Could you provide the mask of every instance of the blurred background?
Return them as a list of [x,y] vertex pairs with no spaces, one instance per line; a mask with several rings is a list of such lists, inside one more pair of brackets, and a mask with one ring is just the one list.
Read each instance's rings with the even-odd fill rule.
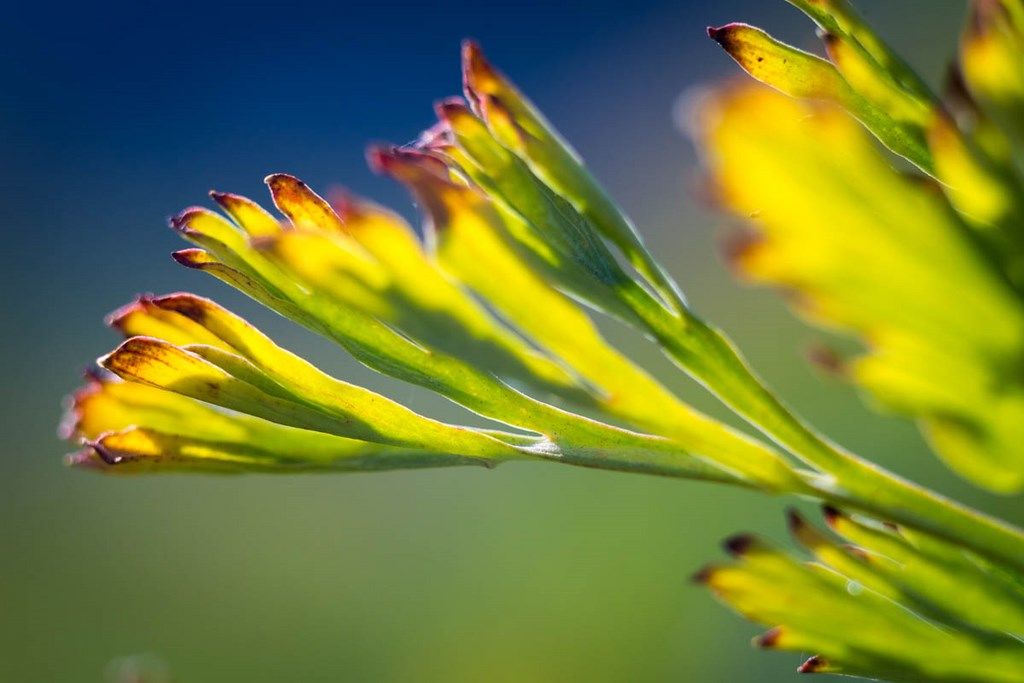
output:
[[[368,475],[108,478],[64,469],[55,432],[62,396],[75,388],[82,368],[117,342],[100,318],[138,293],[186,289],[218,298],[321,366],[444,419],[465,419],[453,405],[375,376],[339,351],[168,258],[179,245],[165,219],[215,188],[264,199],[263,175],[287,170],[323,191],[341,184],[416,216],[403,191],[366,170],[362,154],[367,140],[409,141],[431,121],[431,102],[459,91],[459,39],[478,37],[493,60],[519,83],[579,149],[640,226],[653,250],[678,278],[696,309],[733,334],[758,369],[795,407],[836,440],[902,473],[1020,521],[1020,504],[971,491],[935,462],[910,424],[868,412],[851,389],[815,375],[801,356],[822,335],[795,321],[775,295],[738,286],[715,256],[726,222],[695,199],[696,157],[673,117],[684,92],[738,73],[731,61],[702,33],[706,25],[741,19],[814,50],[813,26],[782,0],[490,2],[378,2],[364,3],[18,3],[4,9],[0,45],[5,64],[0,111],[0,209],[4,379],[0,395],[5,440],[0,459],[0,681],[158,682],[365,681],[792,681],[800,655],[756,652],[747,642],[759,630],[719,606],[687,577],[720,554],[719,539],[749,529],[785,542],[782,501],[720,487],[544,465],[513,464],[491,472],[452,470]],[[861,8],[934,83],[951,52],[964,8],[959,0],[860,1]],[[722,412],[639,339],[612,325],[608,333],[672,385],[715,414]]]

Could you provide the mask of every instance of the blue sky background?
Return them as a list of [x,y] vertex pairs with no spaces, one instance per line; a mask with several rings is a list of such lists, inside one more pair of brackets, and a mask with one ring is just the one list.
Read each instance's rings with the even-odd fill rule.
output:
[[[6,448],[0,453],[0,681],[113,681],[126,658],[184,681],[478,681],[789,680],[799,656],[756,653],[746,643],[755,631],[684,580],[695,568],[718,555],[717,540],[744,527],[782,537],[779,502],[714,487],[538,466],[502,468],[494,473],[440,472],[321,478],[100,478],[62,469],[55,431],[61,397],[74,387],[81,368],[116,342],[100,318],[139,291],[193,290],[237,307],[282,341],[349,379],[365,382],[436,416],[455,419],[456,408],[372,375],[329,346],[170,261],[168,253],[181,246],[165,219],[215,188],[265,198],[261,180],[269,172],[289,171],[322,190],[341,184],[415,215],[403,191],[366,170],[362,152],[368,140],[408,141],[431,122],[431,103],[459,90],[458,45],[462,37],[475,37],[576,145],[632,216],[701,312],[731,332],[786,397],[834,437],[892,466],[996,510],[1013,504],[970,494],[934,462],[909,424],[868,414],[851,391],[816,378],[800,361],[801,348],[820,335],[794,322],[773,295],[739,288],[713,257],[721,220],[692,199],[696,159],[671,116],[682,92],[737,73],[732,63],[703,34],[705,26],[742,18],[806,48],[815,47],[812,26],[781,0],[421,3],[381,1],[372,3],[20,3],[4,9],[0,46],[5,65],[0,102],[0,214],[4,384],[0,389]],[[889,3],[859,3],[934,81],[951,48],[963,8],[954,0]],[[666,378],[675,372],[639,341],[612,327],[611,334]],[[715,409],[680,377],[669,381],[707,408]]]

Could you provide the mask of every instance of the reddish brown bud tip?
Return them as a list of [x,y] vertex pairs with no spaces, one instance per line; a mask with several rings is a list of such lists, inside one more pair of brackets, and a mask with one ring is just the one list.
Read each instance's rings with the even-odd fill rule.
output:
[[205,258],[207,253],[205,250],[197,248],[188,248],[172,252],[171,256],[178,264],[191,268],[199,268],[207,259]]
[[749,25],[738,22],[734,22],[718,27],[707,27],[707,36],[709,37],[720,45],[728,52],[732,54],[735,47],[737,47],[737,30],[750,29]]
[[429,174],[440,178],[447,179],[447,166],[441,160],[427,152],[413,149],[390,146],[372,145],[367,149],[366,156],[370,169],[377,173],[403,179]]
[[774,648],[782,634],[782,627],[775,627],[755,638],[754,642],[755,646],[762,648]]
[[175,292],[150,299],[150,304],[162,310],[173,312],[188,318],[200,324],[204,324],[211,309],[219,308],[212,301],[188,292]]
[[312,191],[305,182],[294,176],[284,173],[274,173],[267,175],[264,179],[264,183],[270,188],[271,192],[287,189],[293,187],[301,188],[312,193]]
[[250,201],[239,195],[233,193],[221,192],[214,190],[210,190],[208,194],[212,200],[226,210],[228,210],[240,203],[245,203]]
[[735,535],[727,539],[723,543],[724,550],[734,557],[741,557],[757,544],[757,540],[753,535],[744,533]]
[[738,22],[730,22],[730,23],[717,27],[708,26],[706,30],[708,37],[715,41],[728,50],[733,38],[733,35],[736,29],[745,27],[748,25]]
[[380,174],[387,174],[394,161],[393,156],[393,152],[396,148],[392,146],[371,145],[366,148],[365,156],[368,165],[373,172]]
[[465,40],[462,45],[462,62],[463,90],[466,98],[474,109],[479,112],[480,98],[488,92],[493,91],[500,80],[500,76],[486,58],[478,43],[472,40]]
[[452,147],[455,143],[454,135],[449,124],[445,121],[440,121],[435,124],[421,133],[413,146],[417,149],[429,152],[444,152]]
[[126,319],[134,313],[147,310],[145,309],[152,304],[154,295],[150,293],[143,293],[136,296],[135,300],[119,308],[105,316],[104,323],[109,327],[117,329],[123,332]]
[[807,522],[799,513],[796,509],[790,507],[786,509],[787,525],[788,529],[793,535],[797,535],[807,526]]
[[828,525],[834,528],[836,522],[843,514],[836,508],[826,503],[822,508],[823,517]]
[[187,232],[189,224],[194,216],[207,210],[197,206],[193,206],[185,209],[178,214],[169,218],[169,224],[172,229],[182,232]]
[[716,567],[712,565],[705,565],[692,575],[691,576],[691,581],[698,584],[704,585],[708,584],[712,576],[716,572]]
[[967,25],[967,33],[971,36],[980,36],[993,31],[998,22],[1007,18],[1008,14],[1007,10],[999,0],[975,0],[970,4],[971,9]]
[[797,672],[800,673],[815,673],[820,671],[827,666],[827,662],[818,655],[814,655],[808,659],[798,667]]
[[844,374],[846,365],[843,358],[835,349],[823,344],[814,344],[807,349],[806,356],[812,365],[821,371],[829,375],[838,376]]
[[460,97],[449,97],[435,103],[434,107],[437,117],[443,121],[448,122],[460,116],[473,115],[465,100]]
[[342,220],[345,222],[362,217],[366,212],[367,202],[346,188],[338,187],[334,187],[329,191],[328,200],[332,207]]
[[722,241],[722,252],[727,266],[739,277],[746,277],[744,270],[744,263],[764,244],[764,238],[759,234],[751,230],[742,230],[729,233]]

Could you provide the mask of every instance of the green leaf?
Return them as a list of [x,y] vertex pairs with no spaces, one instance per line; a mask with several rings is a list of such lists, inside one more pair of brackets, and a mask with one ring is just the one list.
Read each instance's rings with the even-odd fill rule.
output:
[[[437,111],[446,141],[442,147],[434,137],[425,146],[435,157],[448,159],[454,172],[462,173],[489,195],[507,222],[520,248],[531,254],[533,262],[561,287],[609,314],[631,321],[636,317],[623,295],[645,292],[621,267],[593,224],[533,173],[528,165],[501,143],[514,134],[515,121],[500,116],[499,110],[492,108],[485,116],[490,128],[461,101],[448,100],[438,104]],[[386,171],[387,157],[378,155],[371,160]],[[391,156],[413,153],[403,150],[392,152]]]
[[[984,631],[1024,634],[1024,588],[1015,582],[1007,581],[1000,571],[988,566],[977,557],[945,542],[917,532],[871,525],[831,508],[826,508],[826,518],[833,530],[866,552],[861,554],[859,566],[878,581],[889,585],[889,597],[946,622]],[[828,541],[806,543],[808,525],[802,523],[797,537],[805,545],[823,547]],[[834,563],[826,562],[854,580],[862,581]]]
[[722,204],[748,221],[755,232],[731,256],[736,267],[747,279],[792,289],[799,312],[819,323],[854,333],[868,344],[871,352],[846,366],[845,373],[888,407],[918,418],[940,454],[965,477],[999,491],[1017,491],[1024,483],[1024,461],[1018,445],[1024,437],[1024,386],[1019,366],[1024,348],[1024,308],[999,271],[971,241],[968,230],[937,189],[895,172],[848,117],[835,109],[792,101],[759,88],[729,90],[706,104],[700,120],[709,168]]
[[174,471],[217,472],[265,471],[278,472],[317,470],[346,471],[488,463],[482,460],[394,447],[284,426],[245,414],[224,411],[185,396],[148,385],[96,376],[89,378],[88,385],[74,395],[64,426],[65,438],[80,438],[85,444],[83,449],[69,457],[69,464],[117,474]]
[[[870,563],[850,564],[851,556],[821,539],[801,522],[797,533],[827,564],[805,564],[749,536],[734,537],[725,545],[738,561],[704,569],[696,577],[720,599],[750,619],[774,627],[756,642],[763,647],[818,653],[801,670],[881,677],[896,681],[1020,681],[1024,675],[1024,645],[1008,635],[951,628],[949,623],[928,619],[899,602],[900,592],[884,578],[873,574]],[[852,566],[858,569],[853,577],[845,572]]]
[[[584,407],[593,404],[593,398],[577,380],[556,362],[532,349],[502,325],[429,261],[408,225],[394,214],[363,204],[357,208],[350,199],[342,233],[320,229],[287,231],[260,243],[260,250],[310,289],[320,291],[353,308],[388,323],[419,343],[465,360],[515,385],[537,390],[541,395],[555,395]],[[368,262],[358,254],[365,251]]]
[[432,171],[428,158],[418,154],[379,153],[378,165],[409,186],[428,215],[428,224],[440,263],[448,272],[481,295],[536,344],[552,353],[598,390],[601,411],[655,434],[668,437],[689,451],[771,488],[802,486],[780,454],[686,405],[605,342],[589,318],[579,307],[530,268],[514,247],[506,219],[475,189],[454,182]]
[[876,136],[889,149],[927,171],[931,170],[932,162],[920,125],[906,122],[904,107],[896,107],[891,93],[882,99],[876,82],[870,92],[901,117],[897,118],[853,88],[834,66],[825,60],[778,41],[762,30],[742,23],[733,23],[717,28],[708,28],[708,35],[722,46],[741,67],[756,79],[792,97],[823,100],[838,104],[845,108]]
[[279,347],[246,322],[209,301],[190,295],[174,295],[151,300],[151,305],[197,323],[221,340],[221,353],[227,348],[226,358],[235,360],[216,364],[198,353],[152,337],[132,337],[100,362],[104,367],[125,379],[143,383],[293,427],[309,429],[362,440],[416,448],[435,449],[444,444],[454,453],[483,457],[516,457],[519,452],[490,437],[425,418],[373,392],[329,377],[305,361]]
[[855,59],[876,74],[873,78],[889,80],[909,95],[921,101],[932,100],[930,89],[912,68],[880,38],[872,28],[864,22],[847,0],[786,0],[810,16],[826,34],[842,42],[844,51],[854,51],[858,53]]
[[636,228],[586,168],[579,154],[571,147],[528,99],[500,72],[489,63],[476,43],[467,40],[463,45],[463,78],[465,95],[478,116],[482,117],[492,133],[510,150],[520,157],[543,182],[560,196],[568,200],[600,233],[620,250],[628,261],[664,299],[666,303],[678,310],[685,306],[681,293],[646,249]]

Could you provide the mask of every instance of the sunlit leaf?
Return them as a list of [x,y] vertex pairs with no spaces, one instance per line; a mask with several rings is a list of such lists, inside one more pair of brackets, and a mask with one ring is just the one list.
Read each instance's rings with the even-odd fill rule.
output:
[[732,255],[736,268],[750,279],[795,290],[800,311],[815,321],[856,333],[870,346],[870,353],[849,365],[848,374],[887,406],[918,418],[941,454],[964,475],[999,491],[1017,490],[1024,481],[1024,457],[1017,445],[1024,436],[1024,391],[1017,367],[1024,348],[1024,308],[997,271],[969,239],[968,230],[937,189],[895,172],[848,117],[833,108],[803,104],[752,86],[725,92],[706,105],[701,119],[708,162],[721,202],[756,227],[756,238],[747,241]]
[[[903,564],[859,548],[843,549],[797,516],[790,523],[798,539],[816,555],[818,563],[806,564],[749,536],[737,536],[725,543],[736,562],[704,568],[696,578],[710,588],[718,598],[748,618],[773,628],[755,642],[761,647],[818,653],[799,669],[804,673],[840,673],[899,681],[1019,681],[1024,673],[1024,645],[1008,634],[999,632],[980,633],[964,627],[961,616],[987,624],[987,615],[970,611],[969,597],[947,592],[942,605],[929,601],[941,593],[919,596],[920,582],[904,582]],[[929,580],[951,580],[955,577],[921,556],[918,562],[934,570]],[[956,599],[964,602],[952,620],[942,619]]]
[[[893,151],[929,171],[932,163],[920,126],[905,122],[908,117],[905,109],[911,106],[880,90],[878,82],[868,78],[868,72],[861,70],[861,80],[874,86],[870,91],[876,98],[875,102],[853,88],[835,66],[828,61],[778,41],[762,30],[742,23],[733,23],[721,27],[708,29],[709,36],[721,45],[739,65],[756,79],[792,97],[814,99],[836,103],[847,109]],[[849,67],[856,73],[855,64],[849,63],[852,53],[847,59]],[[886,105],[891,111],[881,108],[879,104]]]
[[674,284],[648,252],[634,226],[586,168],[580,156],[561,136],[536,108],[503,74],[490,64],[477,44],[468,40],[463,46],[463,75],[465,95],[476,113],[483,118],[498,139],[528,164],[533,172],[561,196],[565,198],[623,253],[627,259],[670,304],[682,307],[682,297]]
[[474,464],[487,464],[487,461],[394,447],[284,426],[245,414],[220,410],[202,402],[148,385],[95,376],[89,379],[87,385],[76,393],[69,408],[64,427],[66,438],[80,437],[86,445],[69,459],[73,465],[120,473],[176,471],[229,472],[254,471],[304,471],[312,469],[347,471]]
[[531,269],[514,248],[505,218],[476,189],[455,183],[424,166],[423,156],[394,153],[379,157],[378,164],[409,186],[427,213],[438,260],[447,271],[479,293],[518,328],[541,347],[551,352],[598,390],[601,410],[634,425],[676,440],[687,449],[772,487],[795,482],[790,468],[777,453],[692,409],[605,342],[585,312]]

